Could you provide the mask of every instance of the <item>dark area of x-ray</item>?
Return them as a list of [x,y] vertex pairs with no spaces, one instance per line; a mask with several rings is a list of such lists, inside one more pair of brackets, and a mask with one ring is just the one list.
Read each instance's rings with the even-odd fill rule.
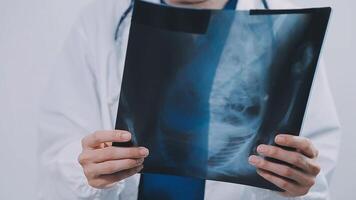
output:
[[[308,99],[330,14],[331,8],[320,8],[297,10],[262,10],[240,11],[187,9],[136,1],[134,8],[125,65],[116,124],[116,129],[129,130],[133,135],[132,145],[146,146],[150,149],[150,155],[145,161],[144,173],[158,173],[237,183],[275,190],[279,189],[259,176],[255,168],[248,163],[248,157],[252,154],[256,154],[256,146],[262,143],[273,144],[276,133],[291,133],[299,135]],[[119,147],[132,144],[114,144]]]

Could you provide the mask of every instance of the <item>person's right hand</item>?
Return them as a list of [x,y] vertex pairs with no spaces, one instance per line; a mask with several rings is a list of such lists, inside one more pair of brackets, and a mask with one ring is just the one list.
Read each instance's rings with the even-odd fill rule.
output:
[[133,175],[142,170],[144,158],[148,156],[149,150],[143,147],[128,147],[130,148],[113,147],[111,142],[126,142],[131,140],[131,134],[126,131],[114,130],[112,131],[98,131],[83,138],[82,141],[82,151],[78,158],[78,160],[81,165],[90,186],[100,189],[107,188],[114,185],[117,182]]

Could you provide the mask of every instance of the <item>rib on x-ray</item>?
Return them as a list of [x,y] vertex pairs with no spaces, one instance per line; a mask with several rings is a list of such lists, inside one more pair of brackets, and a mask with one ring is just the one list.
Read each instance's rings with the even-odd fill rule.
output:
[[320,8],[297,10],[262,10],[240,11],[187,9],[136,1],[132,19],[118,111],[116,125],[116,129],[128,130],[134,134],[131,144],[114,144],[118,146],[138,145],[150,148],[150,155],[145,161],[144,173],[159,173],[244,184],[268,189],[279,190],[277,187],[258,176],[254,167],[248,164],[248,157],[256,152],[256,147],[260,144],[272,144],[276,133],[299,134],[311,87],[330,14],[330,8]]

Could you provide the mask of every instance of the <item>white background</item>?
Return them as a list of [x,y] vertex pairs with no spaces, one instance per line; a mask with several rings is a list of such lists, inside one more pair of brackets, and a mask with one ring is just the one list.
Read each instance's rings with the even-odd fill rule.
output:
[[[46,78],[49,63],[53,60],[74,21],[78,15],[81,8],[91,0],[0,0],[0,199],[4,200],[35,199],[35,183],[42,178],[36,176],[36,147],[37,139],[36,131],[39,96]],[[307,5],[331,5],[334,9],[333,17],[324,48],[324,55],[331,87],[343,128],[343,138],[341,147],[339,164],[335,174],[331,189],[333,199],[350,200],[356,199],[355,183],[356,175],[356,133],[354,129],[356,125],[356,67],[355,63],[356,55],[355,51],[356,43],[356,0],[321,1],[299,0],[298,2]]]

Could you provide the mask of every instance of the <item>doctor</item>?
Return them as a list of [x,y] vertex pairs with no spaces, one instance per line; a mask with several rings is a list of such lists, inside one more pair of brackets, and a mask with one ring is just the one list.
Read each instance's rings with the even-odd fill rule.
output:
[[[111,142],[123,142],[131,139],[130,133],[123,131],[113,131],[115,122],[129,30],[132,7],[131,0],[98,0],[86,9],[69,36],[60,57],[53,66],[51,79],[44,97],[40,120],[39,162],[40,184],[40,199],[60,200],[67,199],[104,199],[137,200],[139,175],[135,174],[142,169],[145,157],[149,156],[149,150],[144,147],[130,148],[121,148],[111,147]],[[256,200],[301,199],[310,200],[329,199],[329,183],[337,158],[340,133],[338,121],[324,71],[324,66],[320,64],[314,83],[305,118],[301,136],[295,137],[281,134],[275,139],[278,144],[299,149],[295,152],[287,151],[277,147],[262,145],[257,148],[261,155],[274,158],[290,163],[291,167],[267,161],[261,157],[253,156],[249,158],[250,164],[255,166],[258,172],[262,177],[286,191],[282,193],[247,186],[211,181],[205,183],[205,200]],[[229,6],[238,9],[270,8],[274,9],[293,8],[286,0],[270,0],[266,2],[257,0],[167,0],[166,3],[178,6],[187,6],[199,8],[225,8]],[[150,0],[158,4],[160,0]]]

